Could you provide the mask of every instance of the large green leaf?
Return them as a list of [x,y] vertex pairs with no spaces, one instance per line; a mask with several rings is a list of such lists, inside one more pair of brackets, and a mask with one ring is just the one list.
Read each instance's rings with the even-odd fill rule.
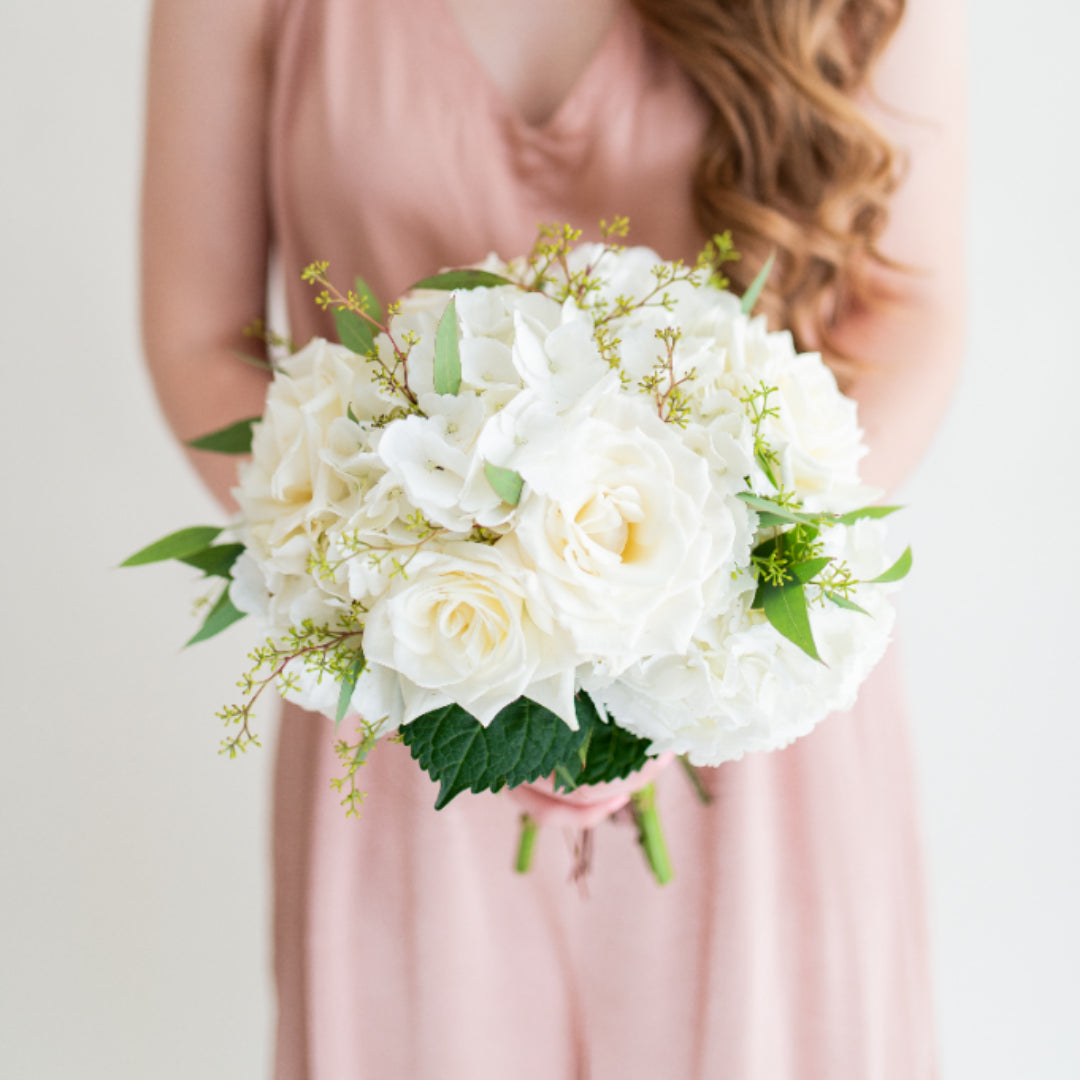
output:
[[553,774],[556,778],[556,787],[565,790],[624,778],[641,769],[647,761],[650,742],[601,719],[592,701],[582,692],[574,698],[578,730],[573,732],[557,715],[523,697],[503,709],[486,728],[459,706],[450,705],[421,716],[401,729],[402,738],[422,767],[441,785],[435,808],[440,809],[463,791],[500,791],[504,786],[515,787]]
[[898,581],[906,577],[912,567],[913,559],[911,548],[908,547],[895,563],[885,572],[870,580],[873,583],[886,583]]
[[143,565],[171,559],[181,559],[192,556],[208,547],[223,530],[219,527],[195,526],[178,530],[145,547],[123,561],[120,565],[125,567]]
[[236,543],[210,546],[189,555],[177,557],[179,561],[199,569],[207,576],[217,576],[230,579],[232,567],[239,556],[245,549],[243,544]]
[[[649,740],[638,737],[614,723],[602,722],[593,705],[585,694],[578,696],[578,714],[580,723],[584,701],[592,711],[592,724],[585,749],[585,760],[581,772],[572,776],[577,786],[607,782],[624,778],[640,770],[649,760],[647,752],[651,744]],[[558,787],[566,786],[557,782]]]
[[774,586],[763,582],[758,592],[765,615],[776,630],[815,660],[821,661],[811,629],[808,608],[803,585],[797,582],[788,582],[781,586]]
[[227,586],[209,613],[201,628],[186,644],[189,646],[216,636],[229,626],[245,617],[246,613],[239,611],[232,603]]
[[520,698],[500,711],[486,727],[458,705],[448,705],[417,718],[401,728],[401,737],[417,761],[441,787],[434,807],[439,810],[462,792],[500,791],[506,785],[513,787],[553,774],[560,765],[572,764],[575,773],[581,770],[577,753],[594,721],[578,700],[578,731],[571,730],[557,715],[528,699]]
[[772,252],[763,266],[742,298],[741,309],[744,314],[748,315],[752,312],[773,268],[775,260],[775,252]]
[[253,425],[261,420],[260,416],[239,421],[223,428],[187,442],[188,447],[201,450],[234,455],[245,454],[251,451],[253,435]]
[[434,388],[436,393],[442,395],[458,395],[461,382],[461,368],[459,351],[458,330],[455,300],[451,298],[440,319],[436,333],[434,357]]
[[370,286],[358,275],[355,279],[355,290],[363,303],[368,314],[377,321],[382,322],[383,312],[378,300]]
[[374,348],[374,340],[371,325],[355,312],[347,308],[337,308],[332,311],[338,335],[342,344],[353,352],[365,356],[371,353]]
[[523,479],[516,471],[485,463],[485,475],[492,487],[504,502],[515,507],[520,501],[523,485]]
[[425,278],[413,285],[412,289],[428,289],[450,291],[457,289],[469,289],[516,284],[507,278],[487,271],[473,269],[462,269],[449,271]]

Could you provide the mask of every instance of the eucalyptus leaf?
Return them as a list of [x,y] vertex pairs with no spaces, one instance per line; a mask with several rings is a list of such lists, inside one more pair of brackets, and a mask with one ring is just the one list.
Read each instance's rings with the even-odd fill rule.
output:
[[886,517],[902,509],[902,506],[869,506],[858,509],[839,516],[836,520],[840,524],[849,526],[862,519],[878,519]]
[[791,523],[788,518],[780,516],[769,511],[757,511],[759,527],[764,528],[776,527]]
[[144,565],[171,559],[182,559],[195,554],[208,547],[223,530],[219,527],[193,526],[176,531],[145,547],[123,561],[120,565],[124,567]]
[[860,613],[869,616],[869,612],[857,604],[838,593],[830,590],[825,590],[824,594],[827,599],[835,605],[843,609]]
[[805,584],[809,582],[826,568],[833,560],[828,557],[819,557],[792,564],[788,568],[798,583]]
[[786,523],[816,525],[820,523],[822,517],[795,512],[771,499],[756,495],[751,492],[739,492],[737,497],[760,514],[769,515],[770,521],[778,520]]
[[383,318],[383,310],[375,294],[362,277],[356,276],[354,283],[355,290],[364,306],[366,311],[372,318],[381,323]]
[[777,479],[773,467],[773,465],[766,453],[759,451],[755,451],[755,458],[766,477],[773,486],[775,488],[779,490],[781,485]]
[[911,548],[909,546],[892,566],[880,575],[870,580],[871,583],[887,583],[899,581],[906,577],[912,567],[913,559]]
[[179,561],[200,570],[208,577],[216,576],[231,579],[231,570],[236,560],[245,549],[243,544],[236,543],[210,546],[189,555],[177,557]]
[[229,626],[245,617],[246,613],[239,611],[233,604],[231,600],[228,587],[226,587],[206,618],[201,628],[186,644],[189,646],[216,636]]
[[808,607],[802,583],[788,582],[781,586],[763,584],[759,589],[764,613],[771,624],[779,633],[801,649],[814,660],[821,661],[811,630]]
[[485,463],[485,475],[492,487],[504,502],[514,507],[519,503],[523,486],[523,479],[516,471]]
[[449,291],[457,289],[470,289],[514,284],[516,283],[503,276],[486,271],[475,269],[460,269],[449,271],[425,278],[413,285],[412,289],[427,289]]
[[253,417],[236,422],[226,427],[187,442],[190,448],[226,454],[245,454],[251,451],[253,435],[253,425],[261,420],[261,417]]
[[358,651],[350,668],[342,680],[335,718],[335,731],[348,712],[352,696],[359,678],[366,666],[366,659],[362,651]]
[[371,353],[374,348],[374,340],[371,325],[355,312],[347,308],[334,308],[333,315],[338,335],[341,343],[353,352],[365,356]]
[[434,388],[436,393],[444,395],[458,395],[461,382],[461,371],[455,299],[451,298],[440,319],[436,333],[434,357]]
[[769,256],[765,263],[742,298],[741,309],[744,314],[750,315],[762,292],[775,263],[775,250]]

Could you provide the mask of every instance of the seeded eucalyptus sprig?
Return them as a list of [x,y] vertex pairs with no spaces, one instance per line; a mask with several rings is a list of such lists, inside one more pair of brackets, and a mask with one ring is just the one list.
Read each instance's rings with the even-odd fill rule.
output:
[[[409,385],[408,358],[416,340],[406,335],[399,342],[389,329],[392,317],[400,312],[396,304],[389,305],[384,317],[374,293],[360,277],[356,278],[354,288],[342,294],[326,275],[330,264],[326,261],[316,261],[305,267],[301,274],[302,280],[321,289],[314,299],[319,307],[332,313],[341,343],[347,348],[363,357],[373,365],[377,382],[387,391],[404,399],[414,411],[419,412],[417,397]],[[384,334],[393,350],[394,362],[389,364],[380,354],[375,341],[376,334]]]
[[781,490],[775,498],[767,498],[747,491],[737,496],[759,514],[759,525],[776,531],[756,546],[751,555],[752,569],[758,584],[751,607],[762,611],[776,630],[815,660],[821,661],[810,625],[809,609],[812,602],[830,602],[839,607],[864,614],[864,610],[851,599],[851,593],[858,585],[896,582],[906,576],[913,564],[910,547],[883,573],[866,581],[855,580],[846,564],[823,555],[822,529],[840,525],[850,526],[859,520],[882,518],[898,510],[899,506],[868,506],[842,515],[804,512],[792,495]]

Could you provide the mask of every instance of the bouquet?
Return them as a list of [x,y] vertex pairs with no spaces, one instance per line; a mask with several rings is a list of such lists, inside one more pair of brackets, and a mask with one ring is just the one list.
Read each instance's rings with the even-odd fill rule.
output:
[[[715,237],[694,265],[665,261],[649,249],[621,246],[628,224],[618,218],[591,244],[568,226],[544,228],[530,254],[426,278],[384,311],[362,280],[344,294],[332,286],[325,262],[304,269],[320,306],[332,312],[341,343],[316,339],[274,363],[264,414],[193,442],[199,448],[249,454],[235,493],[241,512],[227,544],[213,526],[184,529],[138,552],[127,565],[177,558],[224,584],[194,641],[211,636],[247,613],[260,618],[263,638],[241,683],[245,699],[222,710],[230,755],[256,743],[252,709],[266,687],[341,724],[355,716],[358,736],[337,740],[345,774],[334,782],[349,813],[360,810],[358,770],[381,736],[398,738],[439,785],[437,809],[464,791],[498,791],[550,777],[561,791],[629,777],[667,751],[695,766],[711,766],[789,744],[832,711],[847,707],[887,644],[892,620],[889,592],[911,565],[910,550],[889,564],[881,519],[896,508],[868,505],[877,494],[860,483],[857,464],[865,452],[854,408],[817,354],[797,354],[791,337],[751,314],[769,266],[741,300],[727,290],[721,267],[736,256],[728,236]],[[631,801],[649,863],[661,882],[672,876],[648,784]],[[526,819],[518,866],[528,863],[535,825]]]

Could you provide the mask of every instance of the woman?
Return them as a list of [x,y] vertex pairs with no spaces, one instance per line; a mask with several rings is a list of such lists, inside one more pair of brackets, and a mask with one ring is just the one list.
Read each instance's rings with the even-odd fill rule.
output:
[[[891,489],[916,461],[940,417],[962,348],[960,0],[911,0],[898,31],[902,0],[557,0],[541,5],[522,0],[244,0],[158,0],[153,24],[144,215],[144,314],[146,351],[170,422],[182,439],[262,411],[264,376],[233,358],[243,326],[263,311],[270,254],[282,268],[293,337],[328,331],[297,271],[313,258],[327,259],[341,276],[359,272],[386,299],[436,267],[526,250],[541,220],[589,225],[617,213],[631,217],[632,238],[670,257],[692,257],[708,233],[730,225],[745,256],[742,285],[772,246],[781,253],[767,305],[807,346],[824,348],[860,405],[871,448],[866,479]],[[338,770],[326,722],[290,711],[278,745],[275,816],[275,941],[280,1010],[277,1075],[283,1080],[360,1078],[707,1077],[783,1080],[931,1077],[934,1071],[923,905],[904,723],[894,660],[886,659],[849,715],[833,717],[794,747],[711,771],[714,806],[703,808],[673,770],[657,784],[678,880],[661,890],[647,878],[630,829],[615,820],[598,828],[588,899],[565,884],[568,857],[551,829],[529,878],[509,872],[518,816],[511,799],[465,796],[435,815],[431,788],[399,745],[381,744],[364,771],[369,798],[363,823],[347,820],[328,784]],[[223,459],[192,455],[205,482],[227,504],[234,468]],[[857,110],[864,107],[910,154],[910,174],[894,193],[897,159]],[[874,84],[894,114],[871,103],[864,78],[882,53]]]

